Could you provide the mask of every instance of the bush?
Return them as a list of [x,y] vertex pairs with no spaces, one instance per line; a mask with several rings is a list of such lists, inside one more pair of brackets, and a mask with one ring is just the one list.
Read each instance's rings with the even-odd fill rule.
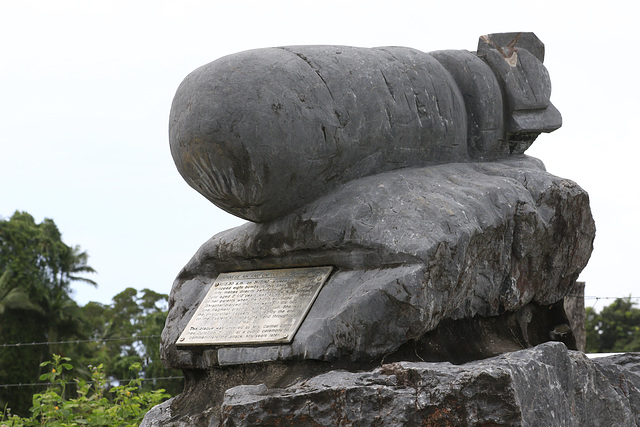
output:
[[41,367],[50,366],[51,370],[41,376],[39,380],[48,381],[49,385],[45,392],[33,395],[33,404],[31,408],[31,416],[27,418],[11,415],[10,408],[4,408],[0,420],[0,427],[43,426],[138,426],[148,410],[170,397],[163,389],[143,392],[139,392],[142,380],[137,374],[140,370],[140,364],[133,364],[130,369],[136,372],[136,378],[126,384],[109,388],[102,365],[91,367],[91,381],[75,379],[77,397],[66,398],[68,383],[65,379],[72,369],[69,358],[53,355],[53,360],[42,363]]

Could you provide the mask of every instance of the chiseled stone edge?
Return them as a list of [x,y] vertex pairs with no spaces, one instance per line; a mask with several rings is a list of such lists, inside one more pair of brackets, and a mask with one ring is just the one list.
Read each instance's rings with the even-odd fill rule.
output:
[[[220,364],[220,353],[211,358],[212,348],[203,348],[209,355],[196,351],[177,349],[174,343],[218,272],[317,265],[333,265],[337,268],[318,298],[341,302],[350,301],[340,316],[335,315],[335,304],[320,312],[317,301],[309,315],[326,321],[304,322],[290,349],[266,347],[253,349],[223,350],[223,363],[258,361],[305,359],[332,360],[345,357],[352,360],[371,359],[388,353],[403,343],[435,328],[441,320],[481,316],[495,316],[505,311],[515,311],[529,303],[552,304],[562,299],[587,261],[591,251],[595,231],[586,193],[573,182],[546,173],[541,162],[529,157],[520,157],[498,162],[447,165],[397,171],[352,181],[333,193],[280,220],[267,224],[249,224],[218,234],[204,244],[176,279],[170,300],[170,310],[163,336],[162,350],[166,363],[174,367],[203,369]],[[394,322],[379,322],[389,332],[378,337],[379,327],[366,318],[372,313],[378,319],[375,307],[391,311],[397,302],[417,313],[399,329],[394,329]],[[354,293],[354,284],[364,275],[381,276],[367,283],[367,292]],[[350,284],[340,279],[347,292],[331,283],[351,274]],[[397,295],[380,306],[380,297]],[[412,273],[405,273],[403,265],[418,269]],[[312,325],[316,330],[306,334],[302,331]],[[389,286],[396,278],[400,280],[394,288]],[[390,319],[399,317],[389,311]]]
[[332,371],[300,380],[289,386],[274,388],[256,382],[227,389],[220,401],[197,393],[181,395],[155,407],[145,417],[142,427],[161,426],[174,427],[192,425],[196,421],[201,425],[275,425],[286,420],[288,425],[335,425],[339,419],[343,424],[366,425],[441,425],[475,425],[486,423],[529,426],[550,425],[578,426],[587,425],[640,425],[640,354],[627,354],[590,360],[581,352],[568,350],[562,343],[550,342],[531,348],[461,365],[447,363],[403,362],[387,364],[365,372]]

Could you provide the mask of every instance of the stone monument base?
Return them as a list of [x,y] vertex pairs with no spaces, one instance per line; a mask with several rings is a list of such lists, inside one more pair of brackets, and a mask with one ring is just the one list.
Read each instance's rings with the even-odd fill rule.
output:
[[[539,160],[522,155],[494,162],[460,163],[394,171],[353,181],[284,218],[264,224],[249,223],[208,239],[179,274],[172,288],[167,322],[162,335],[161,355],[168,366],[185,370],[205,370],[254,363],[291,363],[304,360],[347,363],[350,370],[364,369],[360,364],[379,360],[414,342],[420,343],[417,353],[424,361],[444,360],[460,363],[537,345],[554,338],[576,349],[574,337],[554,337],[555,328],[568,324],[563,309],[556,307],[570,293],[591,252],[595,229],[586,192],[573,182],[548,174]],[[182,336],[220,274],[323,266],[334,267],[291,343],[239,341],[237,345],[222,345],[213,339],[198,346],[183,346]],[[229,312],[233,325],[242,326],[243,313]],[[272,300],[259,299],[255,302],[271,304]],[[215,327],[212,317],[206,326]],[[247,310],[261,318],[259,311]]]
[[[289,386],[267,387],[262,381],[270,375],[278,375],[278,366],[272,364],[268,373],[261,372],[260,377],[253,385],[242,385],[225,390],[210,381],[188,377],[184,393],[152,409],[146,416],[141,426],[233,425],[238,426],[275,425],[317,426],[352,425],[414,426],[419,425],[527,425],[535,426],[626,425],[640,425],[640,354],[626,354],[590,360],[581,352],[568,350],[563,343],[549,342],[536,347],[459,365],[443,362],[409,362],[387,363],[368,371],[354,372],[335,370],[298,381],[292,375]],[[242,374],[246,380],[252,367],[244,365]]]
[[186,381],[184,393],[150,411],[142,425],[331,425],[637,425],[640,420],[640,355],[592,362],[576,350],[585,341],[577,339],[565,305],[592,251],[595,228],[587,194],[576,183],[547,173],[541,161],[522,154],[541,132],[551,132],[561,125],[561,115],[550,102],[550,80],[543,63],[545,47],[533,33],[506,33],[481,36],[477,52],[440,51],[429,54],[406,48],[361,49],[342,46],[302,46],[254,50],[228,56],[199,68],[187,77],[175,95],[170,118],[170,146],[179,171],[188,183],[218,207],[253,222],[215,235],[201,246],[173,283],[160,352],[165,366],[184,370]]

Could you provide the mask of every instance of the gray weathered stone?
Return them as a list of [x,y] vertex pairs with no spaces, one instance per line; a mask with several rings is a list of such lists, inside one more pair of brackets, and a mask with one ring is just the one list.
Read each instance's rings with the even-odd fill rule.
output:
[[570,327],[576,342],[576,348],[581,351],[586,351],[586,332],[585,321],[586,317],[584,296],[585,284],[584,282],[576,282],[570,290],[564,300],[564,309],[568,318]]
[[[482,36],[477,52],[440,51],[429,54],[403,47],[366,49],[338,46],[299,46],[249,51],[219,59],[189,74],[178,90],[170,114],[171,153],[184,180],[218,206],[253,222],[214,236],[203,245],[175,279],[160,351],[166,366],[183,369],[186,379],[184,393],[150,412],[145,425],[195,425],[314,424],[406,425],[427,424],[578,425],[598,410],[603,424],[633,420],[638,415],[622,402],[615,417],[601,408],[619,397],[610,377],[628,372],[613,364],[600,373],[592,363],[558,343],[518,352],[553,339],[577,348],[563,304],[591,253],[595,231],[587,194],[573,182],[548,174],[539,160],[522,155],[540,132],[551,132],[561,125],[561,116],[550,101],[550,80],[543,64],[544,46],[531,32]],[[175,343],[218,274],[225,272],[332,265],[330,276],[290,344],[180,346]],[[500,358],[458,366],[452,365],[508,353]],[[605,400],[584,408],[601,389]],[[541,386],[551,386],[551,393],[540,393]]]
[[[494,162],[452,164],[394,171],[351,181],[330,194],[281,219],[265,224],[249,224],[218,234],[202,246],[176,279],[170,298],[170,309],[163,335],[162,352],[166,362],[173,367],[204,369],[214,366],[263,361],[311,359],[332,362],[339,359],[361,362],[383,357],[434,330],[442,321],[518,315],[505,323],[516,322],[523,331],[504,339],[513,343],[489,346],[472,357],[484,357],[554,339],[549,335],[556,325],[567,321],[563,314],[544,322],[534,319],[536,310],[525,306],[551,306],[564,298],[590,257],[595,230],[586,193],[573,182],[548,174],[537,159],[521,156]],[[190,348],[179,348],[174,344],[213,281],[220,272],[323,265],[334,265],[334,270],[290,346],[205,347],[218,356],[205,358]],[[443,347],[441,354],[431,346],[424,346],[423,358],[442,358],[453,353]]]
[[[481,56],[465,51],[442,51],[431,54],[404,47],[360,48],[341,46],[297,46],[252,50],[224,57],[199,68],[184,79],[175,96],[170,114],[170,139],[172,155],[181,174],[190,185],[219,207],[233,214],[252,221],[263,222],[279,218],[351,180],[391,170],[452,162],[490,160],[524,152],[539,133],[555,130],[561,125],[561,117],[549,99],[551,87],[548,74],[542,63],[544,46],[532,33],[484,36],[480,42]],[[513,55],[504,56],[505,48]]]
[[557,129],[561,124],[561,115],[550,102],[551,84],[547,70],[542,64],[544,57],[544,46],[533,33],[503,33],[480,37],[477,54],[493,69],[504,90],[505,100],[506,135],[510,142],[510,149],[512,153],[523,153],[531,144],[537,135],[541,132],[547,132]]
[[[404,362],[386,364],[365,372],[334,371],[297,381],[285,387],[275,388],[258,382],[228,389],[220,400],[214,401],[203,394],[182,396],[161,405],[150,412],[142,426],[225,425],[230,426],[277,425],[316,426],[349,425],[372,426],[463,425],[554,426],[623,426],[640,425],[640,355],[635,354],[590,360],[581,352],[567,350],[562,343],[546,343],[533,348],[510,353],[484,360],[458,365],[448,363]],[[193,406],[188,416],[180,403],[190,398]]]

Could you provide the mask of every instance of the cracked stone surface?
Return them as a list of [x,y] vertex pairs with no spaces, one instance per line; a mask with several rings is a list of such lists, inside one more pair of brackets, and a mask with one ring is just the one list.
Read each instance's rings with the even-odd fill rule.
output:
[[[250,223],[216,235],[203,245],[175,280],[170,299],[170,309],[161,342],[164,361],[175,368],[199,369],[259,361],[316,360],[331,362],[342,360],[358,363],[383,357],[424,338],[430,345],[418,345],[423,358],[463,357],[470,347],[454,350],[455,335],[474,330],[468,340],[486,343],[467,357],[484,357],[549,341],[549,332],[563,320],[562,313],[552,319],[541,319],[536,313],[563,300],[590,257],[595,231],[587,194],[573,182],[547,173],[540,161],[523,155],[488,163],[462,163],[393,171],[349,182],[336,191],[279,220],[264,224]],[[277,345],[229,347],[177,348],[175,342],[219,272],[310,266],[331,265],[335,268],[290,346]],[[450,325],[443,337],[425,336],[443,323],[503,316],[502,324],[476,330],[470,325]],[[517,331],[509,336],[493,336],[487,328]]]
[[[220,208],[250,221],[267,222],[286,215],[351,180],[392,170],[454,162],[492,160],[523,153],[539,133],[552,131],[561,126],[561,116],[550,101],[550,79],[542,62],[544,46],[533,33],[508,33],[480,38],[478,54],[457,49],[427,53],[404,47],[359,48],[346,46],[295,46],[250,50],[221,58],[199,68],[185,78],[176,93],[171,110],[169,128],[171,151],[177,167],[187,183]],[[505,48],[513,54],[505,57]]]
[[[576,425],[595,420],[606,426],[637,422],[637,360],[591,362],[564,347],[577,348],[563,302],[590,257],[596,232],[587,195],[576,183],[547,173],[542,162],[523,154],[541,132],[550,132],[561,126],[561,115],[550,102],[551,84],[543,63],[544,46],[533,33],[506,33],[481,36],[477,52],[447,50],[428,53],[401,47],[294,46],[247,51],[221,58],[192,72],[178,88],[170,116],[170,144],[175,163],[186,182],[220,208],[253,222],[219,234],[206,241],[174,281],[160,350],[165,364],[185,372],[185,392],[151,411],[142,425]],[[219,273],[329,265],[334,269],[290,344],[178,347],[176,341]]]
[[564,426],[623,426],[640,425],[640,354],[629,354],[589,360],[583,353],[569,350],[561,343],[546,343],[533,348],[510,353],[484,360],[455,365],[449,363],[405,362],[385,364],[365,372],[332,371],[277,388],[259,383],[228,388],[218,401],[191,396],[203,406],[185,417],[179,398],[164,403],[150,411],[142,425],[147,427],[154,426],[216,425],[231,426],[277,425],[324,426],[336,425],[387,426],[445,425]]

